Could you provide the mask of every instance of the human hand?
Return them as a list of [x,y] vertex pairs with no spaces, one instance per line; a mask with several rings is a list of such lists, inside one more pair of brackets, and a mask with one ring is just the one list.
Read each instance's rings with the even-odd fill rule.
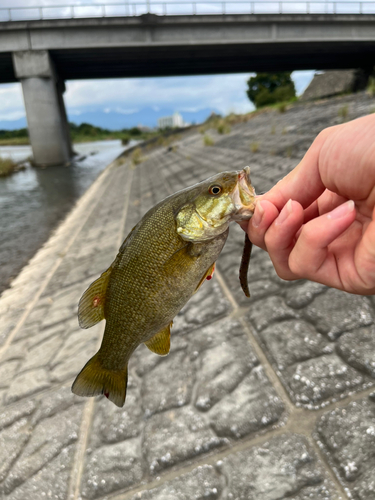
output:
[[298,166],[264,195],[259,197],[254,214],[247,227],[241,223],[253,243],[268,251],[277,273],[282,278],[288,280],[304,278],[356,294],[375,294],[375,113],[348,123],[326,129],[319,134]]

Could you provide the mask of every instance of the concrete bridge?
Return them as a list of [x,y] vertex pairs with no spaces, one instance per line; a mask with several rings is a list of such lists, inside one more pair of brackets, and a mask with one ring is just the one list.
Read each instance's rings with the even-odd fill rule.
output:
[[256,13],[203,15],[157,15],[151,12],[136,16],[21,20],[0,22],[0,83],[20,80],[22,84],[30,138],[36,163],[42,165],[63,164],[69,162],[72,152],[63,97],[64,81],[68,79],[189,75],[282,70],[363,68],[370,70],[375,64],[375,2],[372,14],[303,13],[260,14]]

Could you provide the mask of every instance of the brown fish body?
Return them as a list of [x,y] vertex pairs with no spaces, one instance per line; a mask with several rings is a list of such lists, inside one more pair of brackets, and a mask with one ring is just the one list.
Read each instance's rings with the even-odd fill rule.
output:
[[[72,387],[74,393],[84,396],[104,394],[118,406],[123,406],[125,400],[127,379],[127,365],[130,357],[139,344],[146,343],[147,347],[158,354],[164,355],[169,353],[170,326],[173,319],[210,273],[226,241],[230,220],[249,218],[254,210],[254,192],[250,184],[249,173],[246,169],[241,172],[230,172],[219,175],[170,196],[149,210],[124,241],[115,260],[108,270],[90,286],[81,299],[79,307],[79,320],[82,327],[87,328],[106,318],[106,326],[101,346],[98,352],[85,366],[77,377]],[[215,194],[219,187],[221,193]]]
[[193,243],[182,240],[176,232],[174,211],[185,202],[186,192],[180,196],[175,198],[172,205],[161,204],[147,214],[135,228],[120,250],[115,262],[108,285],[105,312],[107,323],[101,349],[103,356],[103,366],[120,369],[126,365],[132,353],[140,343],[145,342],[169,324],[197,289],[198,284],[205,273],[217,259],[227,239],[228,229],[216,238],[203,243]]

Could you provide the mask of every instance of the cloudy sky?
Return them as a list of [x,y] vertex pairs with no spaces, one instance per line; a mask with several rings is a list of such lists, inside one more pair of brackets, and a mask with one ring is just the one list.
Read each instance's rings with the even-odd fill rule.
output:
[[[115,79],[69,81],[65,84],[67,88],[64,98],[68,113],[72,119],[82,113],[102,111],[109,112],[115,112],[129,115],[145,108],[151,107],[156,110],[160,108],[168,108],[177,111],[195,111],[208,108],[217,110],[223,114],[231,112],[244,113],[253,109],[252,103],[248,99],[246,95],[246,82],[250,74],[236,74],[234,75],[225,75],[182,77],[153,78]],[[25,117],[25,112],[21,87],[20,83],[0,85],[0,121],[13,121]],[[298,92],[301,93],[313,76],[313,71],[299,71],[292,74]]]
[[[254,108],[246,96],[246,82],[250,75],[246,74],[182,77],[118,79],[67,81],[67,90],[64,97],[68,113],[72,118],[86,112],[95,112],[99,111],[123,113],[129,115],[145,108],[151,107],[156,110],[160,108],[166,108],[181,112],[186,111],[195,111],[208,108],[217,110],[223,114],[231,112],[242,113],[249,111]],[[21,85],[17,83],[0,85],[0,121],[13,121],[24,117],[25,113]],[[53,5],[53,0],[0,0],[0,7],[18,7],[42,5]],[[313,76],[313,71],[299,71],[292,74],[298,94],[302,92]],[[77,1],[68,0],[60,3],[88,4],[105,3],[105,0],[91,0]],[[263,2],[257,2],[261,6]],[[26,14],[30,16],[30,11]]]

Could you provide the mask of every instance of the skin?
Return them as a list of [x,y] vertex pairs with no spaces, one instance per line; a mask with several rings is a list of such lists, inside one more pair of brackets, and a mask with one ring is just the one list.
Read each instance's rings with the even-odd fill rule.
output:
[[249,222],[240,224],[247,232],[252,242],[268,252],[278,275],[285,280],[307,279],[355,294],[375,294],[375,114],[349,122],[323,130],[315,140],[298,166],[267,193],[259,197],[253,217]]

